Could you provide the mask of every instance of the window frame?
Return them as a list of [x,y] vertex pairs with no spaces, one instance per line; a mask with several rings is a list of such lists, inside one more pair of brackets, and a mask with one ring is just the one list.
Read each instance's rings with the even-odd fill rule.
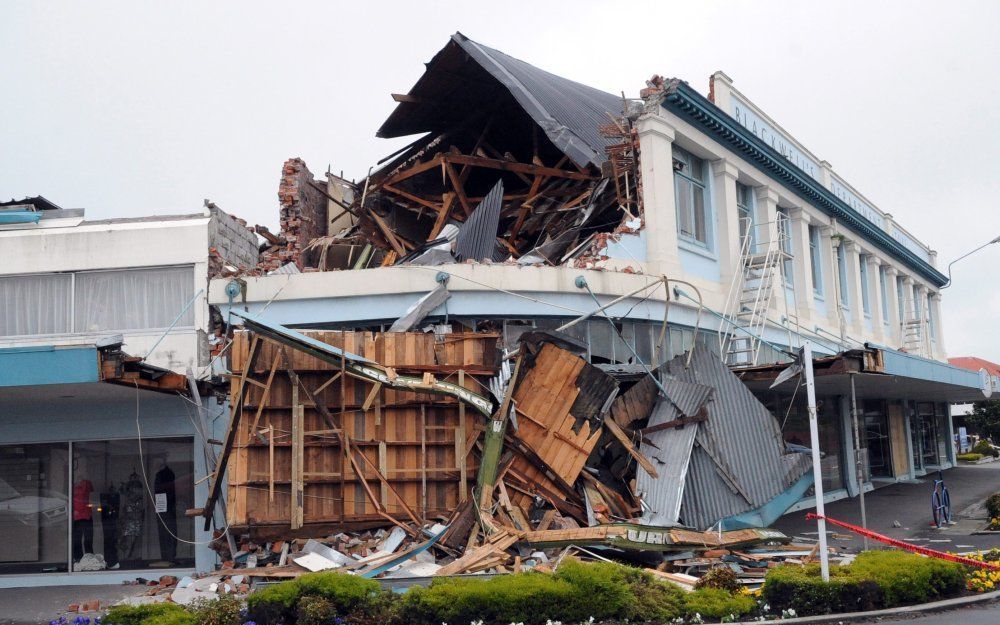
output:
[[[170,269],[189,269],[191,273],[190,295],[185,303],[195,297],[197,279],[194,262],[181,264],[92,269],[10,274],[0,275],[0,280],[7,278],[51,276],[69,276],[69,330],[55,333],[14,334],[8,335],[0,334],[1,340],[13,340],[42,337],[56,337],[74,335],[92,335],[96,333],[105,333],[140,334],[146,332],[161,332],[167,330],[194,330],[197,326],[197,311],[191,307],[187,308],[191,313],[191,323],[187,324],[179,321],[172,326],[168,323],[162,326],[125,329],[119,328],[112,328],[93,331],[78,328],[77,317],[77,276],[132,271],[150,271]],[[181,313],[180,308],[175,313]]]
[[[675,212],[677,220],[677,233],[679,238],[692,245],[708,250],[712,249],[711,211],[707,170],[707,161],[674,144],[672,156],[674,167]],[[690,213],[685,217],[695,231],[691,233],[684,232],[682,224],[686,222],[682,217],[681,185],[677,184],[678,176],[690,185],[690,193],[687,199],[687,203],[690,208]],[[697,230],[698,218],[695,197],[700,190],[701,196],[701,215],[704,240],[699,239]],[[692,174],[698,168],[701,177]],[[677,162],[682,165],[677,168]]]
[[[736,199],[738,218],[740,231],[740,243],[742,248],[744,237],[749,237],[748,249],[752,252],[755,252],[757,246],[755,224],[756,224],[756,204],[753,189],[754,188],[736,181]],[[748,219],[745,224],[746,231],[741,231],[744,227],[744,219]]]
[[789,288],[793,287],[795,282],[794,275],[794,246],[792,221],[787,208],[778,206],[776,210],[776,223],[775,225],[781,251],[788,256],[782,260],[784,277],[785,282],[784,287]]
[[814,295],[820,298],[825,296],[821,249],[821,240],[822,234],[819,227],[811,224],[808,227],[811,269]]
[[871,295],[869,289],[869,285],[868,254],[859,254],[859,272],[861,296],[862,311],[865,317],[872,318],[871,303]]
[[888,304],[888,276],[885,265],[879,265],[879,276],[881,297],[881,315],[883,324],[888,325],[890,322]]
[[841,241],[837,247],[837,257],[840,304],[841,308],[845,310],[851,310],[851,304],[848,283],[846,242]]

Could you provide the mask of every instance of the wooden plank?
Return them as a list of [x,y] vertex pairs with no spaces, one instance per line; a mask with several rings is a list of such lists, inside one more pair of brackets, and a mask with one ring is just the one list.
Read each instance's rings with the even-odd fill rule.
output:
[[233,450],[242,414],[242,404],[245,397],[247,386],[244,382],[248,376],[255,363],[260,342],[259,337],[254,336],[249,350],[249,354],[242,372],[239,385],[231,397],[231,412],[223,447],[220,453],[217,466],[212,478],[209,490],[209,495],[203,508],[206,521],[204,528],[206,532],[211,529],[212,520],[215,504],[221,492],[222,477],[225,473],[229,455]]
[[304,407],[298,404],[298,385],[292,385],[292,415],[293,419],[291,428],[293,441],[291,463],[291,513],[290,524],[292,530],[301,528],[304,522],[304,447]]
[[454,164],[469,165],[531,175],[544,175],[550,177],[566,178],[573,180],[589,181],[596,178],[592,175],[554,168],[496,159],[491,159],[479,157],[448,153],[440,154],[441,159],[449,165]]
[[459,201],[464,211],[466,216],[471,215],[473,209],[465,193],[463,184],[451,163],[444,160],[444,165],[447,175],[453,186],[453,190],[456,194]]
[[641,453],[628,436],[616,422],[613,418],[606,418],[603,422],[603,426],[620,442],[625,449],[648,474],[654,478],[658,478],[658,473],[655,468],[645,455]]
[[[459,402],[459,425],[455,432],[455,444],[456,464],[460,474],[459,489],[459,502],[466,502],[468,495],[467,455],[465,452],[466,430],[466,419],[465,406],[464,402]],[[465,387],[465,370],[459,370],[458,375],[458,382],[460,386]]]
[[279,362],[279,354],[276,352],[272,360],[272,364],[260,399],[254,419],[249,432],[256,432],[264,407],[266,406],[270,391]]

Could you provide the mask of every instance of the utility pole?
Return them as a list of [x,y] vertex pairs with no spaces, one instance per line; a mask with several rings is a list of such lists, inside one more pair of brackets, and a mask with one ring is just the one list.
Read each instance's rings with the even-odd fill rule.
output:
[[820,458],[818,423],[811,342],[805,341],[801,349],[802,366],[806,384],[808,412],[809,419],[815,495],[821,570],[821,575],[824,582],[829,582],[829,564],[822,480],[822,470]]
[[[851,410],[853,425],[856,473],[859,490],[859,496],[862,528],[867,529],[864,484],[864,477],[863,462],[861,456],[861,440],[859,434],[859,420],[857,411],[857,407],[855,387],[855,380],[856,372],[850,372],[849,376],[851,387]],[[865,551],[869,548],[867,534],[863,538]]]

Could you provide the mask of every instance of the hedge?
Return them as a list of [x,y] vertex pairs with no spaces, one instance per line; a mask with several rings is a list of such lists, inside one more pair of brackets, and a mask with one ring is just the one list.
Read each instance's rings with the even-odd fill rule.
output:
[[821,578],[819,565],[783,565],[768,571],[763,589],[764,598],[773,610],[794,609],[797,615],[812,615],[872,610],[930,601],[959,594],[965,586],[965,575],[962,565],[898,551],[871,551],[860,554],[849,566],[830,566],[830,582],[824,583]]
[[194,622],[194,616],[181,606],[173,603],[155,603],[142,605],[122,605],[111,607],[101,621],[105,625],[149,625],[153,623],[164,625],[176,623],[180,625]]
[[982,459],[985,455],[978,453],[966,453],[964,454],[960,454],[956,456],[958,461],[967,462],[977,462]]
[[505,625],[512,622],[522,622],[526,625],[539,625],[551,620],[578,622],[589,620],[627,619],[631,622],[659,621],[664,622],[675,619],[684,613],[684,592],[674,585],[657,579],[647,572],[634,568],[608,563],[585,564],[572,559],[566,559],[555,574],[529,573],[498,576],[490,579],[456,578],[436,580],[427,588],[413,587],[404,595],[398,612],[408,624],[433,625],[479,621]]
[[260,625],[273,625],[295,623],[299,615],[300,604],[305,597],[323,597],[325,605],[321,606],[314,602],[308,602],[303,611],[308,612],[310,617],[320,611],[333,613],[342,616],[349,615],[373,615],[388,608],[389,599],[377,581],[346,574],[330,572],[323,572],[303,575],[295,579],[268,586],[253,593],[247,598],[248,617]]
[[688,617],[700,616],[719,619],[729,616],[738,617],[753,612],[757,606],[756,600],[746,594],[735,594],[720,588],[702,587],[684,596],[685,606],[685,611]]

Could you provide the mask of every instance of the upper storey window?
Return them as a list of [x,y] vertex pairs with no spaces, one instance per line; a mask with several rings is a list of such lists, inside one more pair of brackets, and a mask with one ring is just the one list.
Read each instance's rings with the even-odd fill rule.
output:
[[706,204],[706,168],[703,160],[676,146],[673,149],[673,160],[675,191],[675,200],[677,211],[677,221],[679,234],[684,238],[704,246],[708,248],[708,214]]
[[739,224],[740,241],[742,245],[747,238],[747,245],[752,252],[756,246],[756,241],[753,194],[752,187],[736,182],[736,194]]

